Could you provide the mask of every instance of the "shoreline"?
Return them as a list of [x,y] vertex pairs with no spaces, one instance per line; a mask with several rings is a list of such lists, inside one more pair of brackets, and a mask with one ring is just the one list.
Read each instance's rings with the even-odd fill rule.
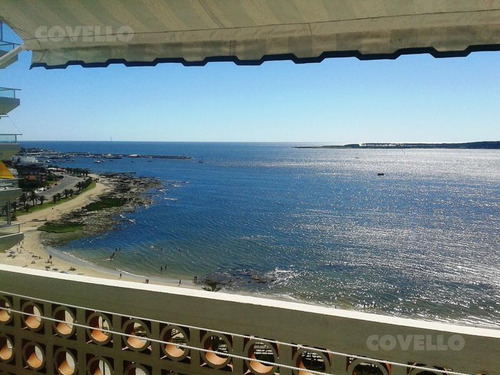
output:
[[[38,270],[45,270],[49,275],[54,273],[78,275],[117,281],[135,282],[142,285],[146,284],[145,279],[150,280],[147,284],[197,290],[209,293],[255,297],[272,300],[302,303],[306,305],[327,307],[343,311],[356,312],[360,311],[379,315],[401,317],[388,311],[370,310],[361,310],[349,305],[326,305],[316,301],[307,301],[288,295],[226,289],[223,285],[220,291],[208,291],[203,287],[210,286],[201,280],[198,284],[193,284],[191,276],[181,277],[182,283],[178,283],[179,279],[160,276],[147,276],[96,264],[43,243],[42,236],[43,232],[37,229],[48,221],[56,221],[76,211],[90,203],[97,201],[101,197],[113,191],[113,182],[107,176],[92,176],[100,178],[95,188],[85,191],[72,200],[59,204],[53,207],[23,215],[16,223],[20,224],[25,237],[23,241],[10,249],[0,253],[0,264]],[[452,318],[419,317],[425,321],[440,322],[451,324],[472,325],[466,321]],[[493,328],[498,328],[497,326],[485,323],[484,327]],[[52,264],[46,263],[51,256]],[[8,257],[9,253],[16,255]],[[407,318],[413,317],[403,316]]]
[[455,150],[457,149],[464,150],[462,149],[475,150],[496,150],[500,149],[500,141],[480,141],[478,142],[452,143],[405,143],[407,142],[399,143],[392,142],[382,143],[366,143],[354,144],[334,145],[312,146],[296,146],[293,148],[302,149],[451,149]]
[[49,245],[45,245],[42,236],[43,231],[37,230],[47,222],[56,221],[74,213],[89,204],[98,201],[100,197],[113,192],[114,186],[110,178],[101,175],[97,176],[98,180],[95,187],[82,193],[73,199],[55,206],[23,215],[15,223],[20,224],[21,230],[24,234],[24,240],[10,249],[0,252],[0,263],[18,267],[42,270],[66,274],[73,274],[86,276],[145,283],[147,277],[152,284],[175,286],[193,289],[201,289],[201,286],[192,284],[190,279],[182,279],[182,284],[178,285],[178,279],[173,279],[143,276],[100,266],[86,260],[65,253]]
[[162,185],[155,179],[149,178],[137,178],[127,174],[116,174],[95,175],[95,182],[100,177],[108,188],[93,201],[78,208],[65,213],[60,217],[47,223],[38,229],[44,232],[41,238],[43,245],[59,247],[77,239],[95,236],[113,230],[118,224],[117,215],[123,219],[125,213],[133,212],[140,207],[149,207],[152,203],[150,191]]

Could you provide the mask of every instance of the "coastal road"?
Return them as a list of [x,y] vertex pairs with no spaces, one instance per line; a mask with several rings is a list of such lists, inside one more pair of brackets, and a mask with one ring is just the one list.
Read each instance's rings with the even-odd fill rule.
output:
[[48,197],[58,193],[62,194],[65,189],[69,189],[73,188],[73,190],[77,182],[81,181],[84,179],[77,177],[73,176],[65,175],[63,179],[58,182],[57,186],[54,186],[47,190],[42,192],[38,193],[38,195]]

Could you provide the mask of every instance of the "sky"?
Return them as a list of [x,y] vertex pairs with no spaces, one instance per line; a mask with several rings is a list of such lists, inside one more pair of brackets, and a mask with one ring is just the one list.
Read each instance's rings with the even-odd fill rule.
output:
[[[128,68],[122,65],[98,68],[69,67],[63,70],[30,69],[31,52],[22,52],[17,63],[0,72],[0,86],[18,88],[21,105],[0,122],[1,132],[17,131],[23,134],[20,140],[133,141],[252,142],[318,142],[324,144],[375,142],[461,142],[485,140],[500,140],[500,52],[475,53],[463,58],[436,59],[427,54],[404,56],[395,60],[361,61],[355,58],[328,59],[318,64],[297,65],[291,62],[267,62],[260,66],[237,66],[232,63],[210,63],[203,67],[185,67],[179,64],[161,64],[154,67]],[[10,41],[20,41],[14,34],[7,32]]]

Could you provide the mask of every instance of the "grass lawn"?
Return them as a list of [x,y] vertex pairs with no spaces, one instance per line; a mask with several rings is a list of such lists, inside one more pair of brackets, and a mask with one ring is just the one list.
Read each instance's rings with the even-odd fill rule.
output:
[[[77,197],[78,195],[76,194],[72,196],[74,197],[63,198],[65,197],[62,198],[54,204],[51,198],[50,200],[45,202],[41,205],[38,204],[33,207],[30,207],[30,209],[27,213],[24,209],[18,209],[16,213],[16,217],[22,216],[26,214],[35,212],[49,208],[63,203],[73,199]],[[96,181],[92,181],[92,183],[86,188],[82,191],[82,193],[89,190],[93,189],[96,185]]]
[[75,223],[59,223],[47,222],[37,230],[48,232],[51,233],[69,233],[78,231],[84,228],[84,225]]
[[104,209],[110,208],[119,207],[123,206],[127,201],[127,199],[119,198],[107,197],[103,197],[98,200],[98,201],[91,203],[84,207],[87,211],[98,211]]

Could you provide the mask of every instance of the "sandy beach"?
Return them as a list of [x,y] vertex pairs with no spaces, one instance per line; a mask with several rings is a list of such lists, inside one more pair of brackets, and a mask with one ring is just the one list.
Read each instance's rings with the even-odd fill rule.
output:
[[[75,259],[49,247],[43,245],[41,239],[42,232],[37,229],[48,221],[58,220],[66,214],[79,209],[96,200],[102,195],[111,191],[111,185],[107,179],[100,176],[93,177],[100,177],[94,188],[84,192],[73,199],[50,208],[20,216],[16,223],[20,224],[21,230],[24,234],[24,240],[19,244],[4,252],[0,252],[0,262],[7,265],[44,270],[51,272],[74,274],[96,277],[125,280],[145,283],[146,277],[96,266],[83,260]],[[149,278],[149,283],[179,286],[179,279],[155,278]],[[187,280],[183,279],[180,287],[199,288]]]

